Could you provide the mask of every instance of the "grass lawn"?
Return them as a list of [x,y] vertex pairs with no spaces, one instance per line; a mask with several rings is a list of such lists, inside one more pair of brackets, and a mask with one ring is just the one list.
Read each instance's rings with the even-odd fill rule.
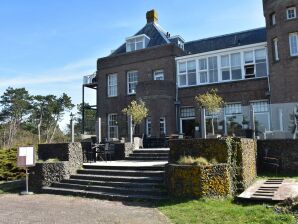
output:
[[246,223],[249,224],[254,224],[258,223],[263,224],[293,224],[298,223],[298,219],[295,219],[293,215],[287,214],[276,214],[272,209],[265,205],[251,205],[237,204],[229,199],[199,199],[201,200],[177,201],[170,201],[158,204],[158,209],[170,219],[173,223],[178,224],[218,224],[216,223],[225,224],[233,224],[231,223],[242,224]]

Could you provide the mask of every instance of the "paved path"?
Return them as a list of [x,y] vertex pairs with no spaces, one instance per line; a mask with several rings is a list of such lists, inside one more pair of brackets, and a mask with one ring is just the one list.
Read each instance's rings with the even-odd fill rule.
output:
[[147,206],[143,203],[124,202],[120,202],[73,197],[50,195],[43,194],[45,195],[20,196],[16,194],[4,194],[0,196],[0,224],[33,224],[37,223],[48,224],[86,224],[84,223],[101,224],[170,224],[166,217],[161,214],[157,209]]

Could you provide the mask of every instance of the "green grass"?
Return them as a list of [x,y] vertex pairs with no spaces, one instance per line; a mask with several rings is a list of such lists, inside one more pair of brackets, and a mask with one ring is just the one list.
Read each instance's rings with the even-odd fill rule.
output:
[[247,205],[234,203],[231,199],[202,199],[198,200],[182,201],[175,200],[162,203],[158,204],[158,209],[170,219],[173,223],[178,224],[215,224],[219,223],[224,224],[230,224],[234,223],[239,224],[254,224],[258,223],[263,224],[291,224],[298,223],[298,220],[293,217],[295,216],[288,214],[276,214],[272,209],[265,205]]
[[24,190],[25,190],[25,181],[23,180],[19,180],[15,181],[5,182],[0,182],[0,194],[11,193],[18,193]]
[[294,180],[298,181],[298,175],[296,174],[279,174],[275,175],[277,174],[267,173],[266,172],[264,173],[258,174],[258,175],[257,179],[261,179],[276,178],[283,178],[296,179]]

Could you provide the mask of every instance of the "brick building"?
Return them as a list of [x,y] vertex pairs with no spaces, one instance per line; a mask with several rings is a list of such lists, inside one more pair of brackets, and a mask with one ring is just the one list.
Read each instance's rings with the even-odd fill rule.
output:
[[[108,56],[97,60],[96,79],[85,85],[89,87],[97,87],[97,115],[101,118],[102,136],[110,139],[115,138],[128,137],[129,128],[127,118],[121,111],[125,107],[134,99],[142,99],[146,104],[149,110],[149,115],[144,122],[136,129],[136,134],[156,137],[178,133],[183,133],[187,136],[194,136],[196,128],[199,124],[199,110],[194,101],[195,96],[215,88],[223,98],[226,103],[223,113],[216,116],[216,131],[222,134],[237,134],[242,135],[247,128],[248,106],[252,105],[255,110],[259,131],[263,132],[272,129],[272,119],[275,119],[269,110],[269,103],[279,103],[298,102],[298,28],[298,18],[297,14],[298,0],[263,0],[266,27],[214,37],[186,42],[180,35],[172,36],[162,29],[158,22],[157,13],[153,10],[146,13],[147,24],[134,35],[125,39],[125,43]],[[209,122],[207,112],[207,132]]]

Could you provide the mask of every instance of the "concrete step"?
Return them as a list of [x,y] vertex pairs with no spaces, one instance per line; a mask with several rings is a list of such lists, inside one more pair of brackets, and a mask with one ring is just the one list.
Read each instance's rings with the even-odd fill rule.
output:
[[143,157],[166,157],[170,156],[166,153],[133,153],[128,156]]
[[112,186],[116,187],[135,188],[141,188],[141,187],[153,189],[164,189],[164,186],[160,183],[153,183],[155,182],[149,183],[130,182],[118,182],[100,181],[89,180],[79,179],[65,179],[60,182],[62,183],[66,183],[83,185],[87,185],[92,186],[90,185],[103,186]]
[[156,196],[140,194],[119,194],[121,193],[115,194],[103,192],[98,192],[81,190],[71,189],[60,188],[48,187],[43,187],[43,193],[54,194],[63,195],[80,196],[84,197],[95,198],[111,200],[126,200],[130,201],[137,200],[151,200],[153,201],[164,200],[168,198],[165,196]]
[[148,157],[138,157],[133,155],[129,155],[129,156],[124,159],[127,160],[131,160],[136,161],[134,160],[143,161],[168,161],[169,157],[168,156],[152,157],[146,156]]
[[141,154],[169,154],[169,150],[135,150],[131,153],[138,154],[140,153]]
[[145,166],[117,166],[99,165],[91,164],[86,165],[86,164],[82,166],[84,167],[82,168],[87,169],[91,169],[108,170],[115,170],[113,169],[122,170],[141,171],[149,170],[150,171],[164,171],[164,165]]
[[88,185],[73,184],[65,183],[54,183],[50,186],[56,188],[72,189],[89,191],[104,192],[116,194],[118,193],[125,194],[139,194],[146,195],[161,196],[166,194],[166,191],[161,189],[141,188],[130,188],[120,187],[108,186]]
[[163,182],[163,178],[161,177],[141,177],[123,176],[117,176],[99,175],[94,175],[82,174],[79,174],[75,175],[71,175],[71,179],[90,180],[104,181],[117,182],[129,182],[148,183],[161,183]]
[[90,169],[84,169],[76,171],[79,174],[86,174],[99,175],[118,176],[137,176],[150,177],[148,176],[157,177],[163,177],[164,175],[164,171],[152,171],[148,170],[142,171],[143,170],[138,171],[130,170],[114,170],[108,169],[110,170]]

